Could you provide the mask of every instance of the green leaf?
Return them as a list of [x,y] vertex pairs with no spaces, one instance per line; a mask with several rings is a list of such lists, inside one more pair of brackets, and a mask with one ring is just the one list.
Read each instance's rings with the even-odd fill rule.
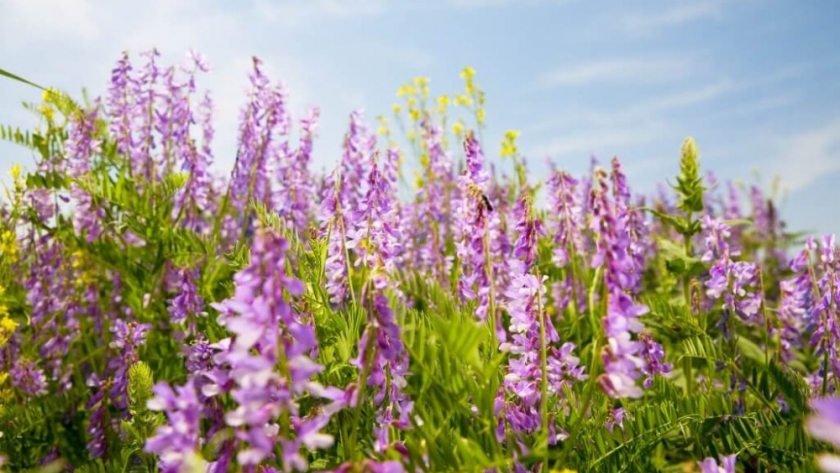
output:
[[766,357],[765,352],[757,345],[749,339],[745,337],[738,337],[737,343],[740,353],[744,356],[752,360],[761,364],[765,364]]
[[1,68],[0,69],[0,75],[13,80],[32,86],[41,90],[46,90],[45,87],[39,85],[24,78],[14,74]]
[[677,276],[694,275],[698,274],[705,269],[705,265],[696,257],[686,255],[684,248],[669,240],[660,240],[658,244],[666,263],[666,267],[669,272]]

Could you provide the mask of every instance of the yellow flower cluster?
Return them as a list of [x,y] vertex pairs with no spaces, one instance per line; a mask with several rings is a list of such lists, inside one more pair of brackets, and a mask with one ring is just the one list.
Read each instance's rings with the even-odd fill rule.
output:
[[516,141],[520,134],[520,132],[515,130],[510,130],[506,132],[503,140],[501,146],[500,157],[511,157],[516,156],[518,151]]
[[456,136],[456,137],[460,138],[463,136],[465,128],[462,120],[459,120],[455,123],[454,123],[452,128],[453,132]]
[[[0,347],[5,346],[5,345],[11,337],[18,325],[15,321],[9,318],[8,308],[5,303],[0,302]],[[0,288],[0,298],[4,294],[5,290],[1,285]]]
[[79,276],[75,279],[76,287],[83,288],[96,282],[96,274],[89,269],[92,265],[88,264],[88,262],[83,251],[77,250],[72,253],[71,267],[75,270],[79,271]]
[[4,230],[0,235],[0,255],[2,255],[5,261],[11,264],[17,261],[18,253],[16,234],[10,230]]
[[40,105],[39,110],[45,118],[50,125],[53,122],[55,109],[52,105],[57,103],[58,94],[55,90],[49,89],[45,89],[42,95],[42,99],[43,103]]
[[475,87],[474,78],[476,71],[471,67],[467,66],[461,71],[460,77],[465,81],[466,85],[466,94],[469,96],[473,96],[475,93]]
[[[0,284],[0,349],[8,342],[18,325],[16,322],[9,318],[8,309],[7,305],[3,301],[3,297],[5,293],[5,288]],[[13,393],[9,388],[5,387],[5,383],[9,376],[7,372],[0,372],[0,413],[4,408],[5,404],[10,400]]]

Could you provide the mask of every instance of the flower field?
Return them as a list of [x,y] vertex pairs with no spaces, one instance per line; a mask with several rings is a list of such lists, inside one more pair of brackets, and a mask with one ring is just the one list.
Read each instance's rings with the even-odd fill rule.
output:
[[[0,127],[0,137],[29,149],[36,159],[31,170],[15,166],[0,211],[0,450],[3,471],[58,473],[331,471],[336,472],[783,472],[840,471],[840,398],[835,398],[840,372],[840,250],[833,237],[789,233],[770,196],[758,189],[721,181],[701,166],[697,144],[690,138],[674,145],[674,179],[655,196],[634,193],[618,159],[592,163],[591,173],[573,177],[555,162],[546,180],[534,180],[510,130],[499,144],[484,134],[484,95],[471,68],[463,70],[464,91],[435,97],[421,77],[400,88],[392,118],[372,122],[360,110],[350,114],[342,149],[317,148],[318,108],[292,118],[284,85],[265,76],[255,57],[240,115],[234,168],[221,170],[213,158],[214,100],[197,86],[208,67],[196,53],[184,65],[163,65],[153,51],[115,63],[106,95],[84,104],[55,89],[43,89],[43,103],[26,105],[40,120],[35,130]],[[332,169],[319,174],[312,164],[314,154],[331,157]],[[26,80],[0,69],[0,80]],[[495,169],[497,158],[513,171]]]

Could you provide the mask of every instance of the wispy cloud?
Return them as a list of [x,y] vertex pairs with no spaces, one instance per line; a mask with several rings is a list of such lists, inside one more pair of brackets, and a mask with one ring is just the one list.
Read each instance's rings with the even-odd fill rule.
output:
[[804,189],[819,178],[830,174],[840,172],[840,117],[818,127],[778,140],[781,150],[771,166],[774,173],[782,176],[782,184],[791,192]]
[[87,41],[95,39],[100,33],[99,23],[95,19],[96,9],[91,0],[67,0],[59,2],[47,0],[4,0],[0,13],[0,42],[8,44],[15,44],[18,48],[42,41],[41,37],[29,34],[26,32],[48,32],[46,36],[79,41]]
[[602,127],[614,129],[623,126],[634,126],[643,121],[664,120],[671,114],[681,110],[705,104],[721,97],[735,89],[735,85],[730,81],[721,81],[713,84],[697,88],[687,88],[681,91],[665,95],[653,95],[625,106],[619,106],[602,109],[583,107],[565,110],[562,117],[554,117],[533,123],[522,130],[527,134],[535,134],[570,127]]
[[718,1],[710,1],[704,0],[691,3],[681,4],[673,6],[663,11],[659,11],[644,15],[635,14],[626,18],[624,25],[626,29],[635,32],[642,32],[660,28],[675,27],[691,22],[703,19],[721,19],[723,11],[722,3]]
[[689,3],[674,3],[671,7],[664,10],[653,11],[647,14],[633,14],[626,17],[623,24],[625,30],[634,33],[644,33],[663,28],[670,28],[701,20],[708,19],[720,20],[723,16],[724,1],[719,0],[700,0]]
[[340,0],[294,0],[282,2],[267,0],[256,0],[253,5],[253,10],[256,14],[257,19],[291,28],[302,28],[308,26],[313,20],[334,19],[346,19],[356,17],[376,16],[386,12],[388,5],[385,0],[355,0],[351,2]]
[[625,83],[629,81],[647,83],[657,83],[670,81],[686,77],[700,66],[698,62],[685,58],[612,58],[588,62],[571,66],[567,68],[559,68],[541,75],[537,80],[537,85],[544,88],[586,85],[598,83],[621,82]]
[[[513,6],[520,7],[524,6],[555,5],[561,5],[571,3],[575,0],[445,0],[445,5],[457,8],[473,9],[509,6]],[[430,4],[435,2],[426,2]]]
[[578,156],[590,154],[599,155],[615,153],[616,148],[650,143],[655,141],[669,128],[665,121],[650,120],[633,126],[607,126],[583,130],[579,129],[558,133],[548,141],[537,143],[528,150],[528,154],[536,158],[547,156],[565,158],[574,155]]

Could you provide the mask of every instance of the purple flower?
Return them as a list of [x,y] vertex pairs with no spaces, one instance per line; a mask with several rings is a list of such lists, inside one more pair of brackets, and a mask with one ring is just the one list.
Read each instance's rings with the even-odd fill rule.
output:
[[[287,298],[301,295],[304,289],[302,282],[286,274],[286,255],[289,245],[286,240],[270,231],[259,229],[252,244],[250,265],[234,275],[235,290],[232,297],[213,306],[220,311],[219,322],[234,335],[215,345],[219,352],[215,359],[218,368],[204,374],[210,382],[203,387],[204,394],[211,395],[228,389],[237,407],[225,415],[225,423],[236,430],[236,438],[241,446],[236,459],[242,465],[256,465],[273,455],[275,445],[283,444],[283,462],[285,471],[306,469],[306,463],[298,451],[300,447],[321,448],[333,441],[317,433],[332,413],[344,406],[343,391],[324,388],[310,379],[323,368],[309,357],[317,343],[313,327],[302,320],[303,316],[295,312]],[[327,397],[335,402],[315,426],[301,420],[296,398],[307,393],[317,397]],[[293,438],[282,438],[276,419],[284,412],[293,420]]]
[[650,333],[646,332],[641,332],[640,338],[644,345],[642,349],[643,358],[645,359],[645,364],[641,371],[647,376],[643,383],[645,388],[650,388],[652,385],[654,374],[666,374],[671,372],[672,368],[672,364],[664,362],[665,354],[662,346],[654,341]]
[[367,182],[367,192],[352,218],[355,226],[348,234],[348,248],[354,250],[358,258],[355,262],[356,266],[380,269],[388,274],[392,273],[400,266],[401,236],[400,222],[393,182],[397,177],[382,171],[388,168],[388,162],[394,162],[400,157],[395,149],[390,149],[387,154],[385,167],[380,171],[375,154],[373,157]]
[[720,465],[713,457],[709,457],[698,463],[701,469],[702,473],[735,473],[736,459],[736,454],[720,457]]
[[545,311],[545,277],[541,280],[530,274],[524,274],[515,278],[508,290],[506,307],[511,319],[510,332],[511,340],[501,344],[500,349],[509,352],[511,356],[503,383],[504,391],[512,395],[516,401],[504,403],[506,417],[513,431],[517,433],[533,433],[541,427],[540,411],[542,374],[541,363],[541,323],[545,324],[545,337],[547,361],[546,379],[547,385],[547,394],[552,397],[563,396],[564,388],[569,387],[576,381],[588,378],[583,373],[583,367],[578,366],[579,359],[571,354],[576,346],[571,343],[565,343],[559,348],[552,344],[559,342],[559,337],[551,320],[539,311]]
[[322,225],[321,234],[327,236],[327,255],[325,264],[326,286],[327,291],[333,304],[341,304],[347,296],[349,288],[346,239],[349,219],[345,217],[346,212],[341,208],[341,192],[342,180],[335,181],[335,171],[325,179],[321,210]]
[[748,290],[757,283],[758,269],[754,263],[732,260],[738,253],[732,251],[728,243],[730,232],[729,226],[718,220],[707,215],[702,218],[702,226],[706,233],[705,242],[706,251],[702,257],[703,262],[714,261],[709,273],[709,279],[705,284],[707,288],[706,294],[714,300],[723,299],[724,319],[720,322],[728,337],[726,321],[731,314],[737,314],[740,318],[749,323],[755,323],[759,322],[762,299],[760,293]]
[[[451,155],[445,151],[443,130],[429,119],[424,119],[421,124],[428,160],[422,171],[421,183],[418,187],[414,203],[406,217],[406,229],[414,260],[411,262],[418,271],[431,273],[443,286],[448,282],[452,261],[446,250],[446,241],[453,235],[455,221],[454,214],[458,212],[462,195],[455,180]],[[467,158],[468,172],[473,173],[478,182],[485,178],[486,172],[481,169],[482,159],[471,149]]]
[[262,61],[253,57],[253,70],[249,77],[251,86],[249,103],[241,110],[240,137],[236,159],[227,191],[233,216],[228,216],[224,225],[225,234],[230,242],[235,241],[252,230],[253,224],[251,211],[248,207],[251,200],[271,206],[272,200],[271,175],[284,165],[289,156],[288,142],[278,140],[279,136],[287,135],[291,128],[291,120],[286,110],[288,98],[284,84],[273,86],[261,70]]
[[86,447],[92,458],[102,458],[105,454],[107,450],[107,437],[109,426],[109,420],[106,415],[108,405],[106,396],[109,391],[110,383],[101,381],[94,373],[85,383],[96,391],[85,404],[85,408],[90,412],[88,422],[87,431],[91,438]]
[[632,334],[641,332],[644,327],[638,318],[649,310],[646,306],[636,303],[631,296],[637,283],[636,264],[631,252],[631,239],[628,227],[628,215],[625,203],[621,203],[623,192],[619,184],[615,202],[610,202],[605,170],[599,168],[595,172],[595,178],[590,197],[592,216],[590,227],[596,234],[596,251],[592,261],[592,267],[603,267],[607,298],[607,313],[603,320],[604,330],[609,342],[602,354],[605,370],[599,381],[606,393],[613,397],[642,397],[642,391],[636,384],[636,380],[645,372],[649,378],[656,372],[662,373],[669,369],[669,365],[660,363],[662,347],[651,340],[644,343],[632,339]]
[[623,430],[623,422],[625,414],[625,409],[618,407],[620,408],[611,409],[608,417],[606,423],[606,427],[611,433],[616,425]]
[[164,412],[167,417],[167,423],[157,428],[155,434],[146,441],[145,451],[156,454],[160,459],[159,468],[165,473],[179,473],[189,461],[195,458],[202,445],[201,425],[200,425],[203,407],[192,380],[189,380],[185,386],[178,387],[174,390],[166,383],[159,383],[153,387],[154,397],[149,400],[147,404],[150,410]]
[[513,211],[516,222],[514,230],[516,237],[513,250],[513,256],[519,259],[522,263],[522,267],[519,272],[524,273],[528,273],[538,257],[537,252],[537,239],[544,234],[541,220],[532,216],[530,191],[527,187],[522,189],[521,194]]
[[[88,178],[91,163],[100,150],[101,143],[94,138],[96,134],[96,122],[98,118],[98,110],[88,112],[80,112],[73,117],[65,146],[68,173],[71,177],[84,180]],[[92,196],[74,182],[71,186],[70,195],[74,202],[73,225],[76,233],[85,237],[88,242],[92,242],[101,236],[102,232],[101,222],[105,214],[104,209],[94,204]]]
[[821,441],[827,442],[831,444],[836,448],[840,448],[840,398],[835,397],[831,398],[821,398],[812,400],[810,404],[813,411],[807,420],[806,427],[810,435]]
[[47,381],[45,376],[43,370],[39,368],[35,362],[27,359],[19,359],[9,371],[12,386],[24,392],[27,396],[34,397],[42,396],[47,394]]
[[31,318],[32,342],[50,379],[59,382],[64,390],[70,387],[72,373],[63,363],[72,342],[78,334],[79,324],[76,315],[80,313],[80,304],[74,300],[75,293],[74,286],[65,282],[78,276],[70,269],[71,262],[65,255],[67,250],[60,241],[49,236],[35,237],[34,232],[29,243],[33,256],[33,261],[23,283],[26,293],[26,299],[31,308]]
[[278,181],[284,183],[275,190],[273,198],[275,211],[284,219],[301,235],[307,230],[311,216],[316,192],[314,180],[309,171],[309,167],[319,114],[319,109],[314,107],[309,109],[307,116],[300,120],[301,132],[298,149],[293,152],[287,152],[275,172]]
[[115,406],[121,409],[128,409],[128,372],[131,366],[139,360],[137,349],[145,343],[145,333],[152,328],[150,324],[138,324],[134,322],[117,319],[111,329],[113,337],[110,348],[119,350],[110,360],[108,366],[113,373],[113,385],[111,389],[111,397]]
[[814,314],[817,306],[819,290],[812,279],[810,271],[812,252],[818,248],[812,237],[808,237],[802,250],[789,263],[790,268],[794,273],[794,277],[780,281],[780,304],[778,316],[782,324],[780,331],[781,346],[785,357],[790,360],[794,355],[791,349],[802,347],[802,336],[814,319]]
[[170,273],[170,286],[176,294],[167,304],[172,320],[175,324],[180,324],[187,320],[190,316],[195,317],[203,315],[204,307],[204,302],[197,292],[197,288],[195,282],[200,275],[198,270],[189,270],[185,268],[181,268]]
[[576,191],[579,182],[566,172],[562,171],[555,171],[547,181],[549,192],[548,200],[550,211],[548,218],[554,243],[553,262],[559,267],[564,267],[569,263],[573,252],[583,254],[581,230],[583,217],[581,213],[581,202]]

